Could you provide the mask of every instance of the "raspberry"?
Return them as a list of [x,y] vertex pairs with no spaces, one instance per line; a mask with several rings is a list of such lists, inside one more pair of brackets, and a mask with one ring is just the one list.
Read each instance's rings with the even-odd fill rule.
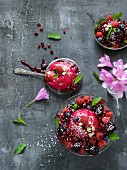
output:
[[103,140],[103,139],[98,142],[98,147],[101,148],[105,146],[107,145],[105,144],[107,144],[105,140]]
[[108,117],[112,118],[113,117],[113,113],[110,111],[105,113],[106,117]]
[[84,140],[83,139],[82,145],[85,149],[87,146],[87,142]]
[[50,75],[46,75],[46,80],[51,81],[52,81],[53,77]]
[[63,72],[63,68],[61,66],[57,66],[55,69],[55,70],[58,74],[62,74]]
[[113,48],[119,48],[119,44],[115,44],[114,46],[113,44]]
[[110,120],[110,117],[104,117],[103,116],[102,121],[104,124],[108,124]]
[[80,122],[84,124],[83,125],[87,126],[88,124],[88,117],[84,116],[82,116],[80,121],[82,121]]
[[78,97],[77,99],[76,97],[76,102],[78,105],[82,105],[84,103],[83,99]]
[[96,34],[96,38],[102,37],[103,33],[102,35],[102,32],[97,32]]
[[113,19],[112,15],[108,15],[107,18],[107,20],[113,20]]
[[80,156],[81,155],[84,155],[85,153],[85,149],[83,148],[82,147],[79,151]]
[[114,28],[119,26],[119,23],[117,21],[113,21],[115,22],[112,22],[112,27]]
[[99,132],[96,134],[96,136],[97,140],[101,140],[103,137],[103,133]]
[[68,108],[64,108],[62,111],[62,113],[69,112],[70,112],[70,109]]
[[95,144],[97,140],[95,136],[94,136],[90,138],[89,141],[90,144],[95,145]]
[[72,147],[73,146],[71,142],[67,142],[66,145],[66,149],[70,150]]
[[104,106],[104,110],[105,112],[109,111],[109,108],[106,106]]
[[88,104],[89,102],[90,104],[90,97],[88,96],[84,96],[83,99],[84,102]]

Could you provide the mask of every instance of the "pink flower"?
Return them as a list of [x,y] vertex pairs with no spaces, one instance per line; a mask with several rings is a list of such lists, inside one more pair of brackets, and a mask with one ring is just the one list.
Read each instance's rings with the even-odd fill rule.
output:
[[100,81],[101,79],[103,81],[102,86],[103,88],[107,88],[112,86],[112,82],[114,81],[114,78],[111,73],[103,69],[100,71],[99,79],[100,77]]
[[118,98],[122,98],[123,96],[123,92],[125,91],[126,93],[127,89],[127,84],[126,86],[125,81],[119,81],[117,80],[112,83],[112,88],[111,86],[112,91],[116,93],[116,95]]
[[25,110],[27,108],[33,103],[37,101],[48,99],[49,99],[49,95],[45,89],[43,88],[41,89],[40,90],[34,100],[33,100],[26,105]]
[[100,67],[105,67],[106,66],[112,68],[113,67],[110,61],[110,59],[108,55],[104,54],[104,57],[101,57],[99,60],[100,62],[101,63],[96,66]]
[[49,99],[49,95],[45,89],[44,88],[40,89],[40,90],[37,95],[35,99],[35,101],[38,101],[44,99]]

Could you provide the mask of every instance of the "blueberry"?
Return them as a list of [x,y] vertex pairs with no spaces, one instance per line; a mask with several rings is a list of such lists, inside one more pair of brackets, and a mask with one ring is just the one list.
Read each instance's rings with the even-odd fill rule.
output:
[[65,115],[68,119],[69,118],[71,117],[71,114],[68,112],[66,112]]
[[124,24],[121,24],[120,27],[121,30],[124,30],[125,26]]
[[120,34],[121,30],[119,29],[117,29],[116,32],[116,34]]
[[99,148],[95,146],[90,146],[90,148],[89,146],[87,150],[88,154],[93,155],[97,155],[99,152]]
[[74,122],[78,122],[79,118],[78,116],[75,116],[73,119]]
[[75,101],[74,101],[70,104],[73,105],[75,104]]
[[102,41],[102,37],[99,37],[98,40],[100,43]]

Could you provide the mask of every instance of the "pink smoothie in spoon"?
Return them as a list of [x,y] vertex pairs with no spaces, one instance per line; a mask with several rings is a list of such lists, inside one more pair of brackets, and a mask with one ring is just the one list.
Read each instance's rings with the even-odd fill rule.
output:
[[57,60],[49,65],[48,70],[47,68],[46,73],[45,80],[48,85],[55,90],[62,92],[67,92],[74,91],[76,90],[79,83],[77,84],[74,83],[75,80],[78,75],[80,75],[80,71],[78,67],[74,62],[73,64],[73,61],[66,59],[60,59],[58,60]]

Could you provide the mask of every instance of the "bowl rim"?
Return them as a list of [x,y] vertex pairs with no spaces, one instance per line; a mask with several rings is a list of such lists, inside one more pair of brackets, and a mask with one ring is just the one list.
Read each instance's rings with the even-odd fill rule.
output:
[[[86,96],[87,95],[91,97],[98,97],[98,96],[94,94],[90,94],[90,95],[86,93],[87,94],[81,93],[82,94],[77,94],[73,96],[70,97],[63,102],[63,104],[62,103],[56,113],[55,118],[58,112],[59,114],[60,110],[62,110],[63,105],[64,105],[66,106],[69,100],[74,99],[77,97],[84,96],[85,95]],[[84,157],[85,156],[94,156],[92,155],[86,154],[82,155],[78,154],[79,153],[74,152],[71,150],[66,149],[65,145],[59,141],[57,133],[57,128],[60,127],[55,125],[55,131],[57,139],[65,149],[66,150],[69,152],[70,152],[75,155]],[[114,116],[113,117],[113,121],[112,122],[116,124],[116,114],[113,109],[107,101],[102,97],[102,99],[104,99],[106,105],[106,107],[107,105],[110,110],[111,111],[112,111]],[[99,155],[100,154],[109,148],[109,147],[113,142],[113,141],[109,139],[108,145],[106,145],[106,147],[101,148],[103,149],[99,149],[99,153],[96,155],[95,156]]]
[[[81,70],[79,66],[74,60],[67,58],[59,58],[57,59],[56,59],[49,63],[49,65],[47,67],[45,73],[47,71],[52,64],[58,61],[63,60],[71,62],[77,66],[79,70],[79,73],[82,74]],[[78,89],[76,91],[76,92],[71,91],[69,92],[62,92],[58,90],[53,89],[46,81],[45,82],[49,89],[55,93],[60,94],[58,95],[63,95],[76,93]],[[81,83],[80,81],[79,87],[78,88],[80,87]],[[82,80],[81,79],[81,81],[82,81]]]
[[124,46],[119,48],[115,48],[107,47],[101,44],[97,39],[95,35],[95,28],[97,25],[97,23],[99,20],[100,19],[103,17],[104,19],[107,15],[111,15],[114,13],[112,12],[106,12],[108,13],[103,13],[102,16],[101,14],[99,18],[98,16],[98,19],[94,21],[93,34],[95,39],[97,43],[105,49],[113,51],[116,51],[121,50],[127,47],[127,45]]

